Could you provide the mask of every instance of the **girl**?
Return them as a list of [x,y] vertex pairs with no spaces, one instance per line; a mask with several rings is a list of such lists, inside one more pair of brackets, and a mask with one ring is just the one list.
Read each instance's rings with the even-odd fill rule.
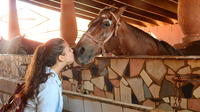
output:
[[62,112],[63,105],[62,88],[61,82],[60,79],[60,73],[61,71],[64,67],[73,63],[74,59],[73,51],[69,46],[64,40],[59,38],[55,38],[48,41],[44,44],[40,46],[36,49],[32,58],[31,63],[28,68],[25,77],[25,87],[24,92],[26,96],[28,99],[25,107],[24,112]]

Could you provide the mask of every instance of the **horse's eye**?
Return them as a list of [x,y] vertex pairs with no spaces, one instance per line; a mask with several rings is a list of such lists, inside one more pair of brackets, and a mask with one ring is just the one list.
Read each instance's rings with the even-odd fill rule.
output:
[[107,27],[111,26],[112,22],[111,20],[107,19],[105,20],[103,20],[103,27]]

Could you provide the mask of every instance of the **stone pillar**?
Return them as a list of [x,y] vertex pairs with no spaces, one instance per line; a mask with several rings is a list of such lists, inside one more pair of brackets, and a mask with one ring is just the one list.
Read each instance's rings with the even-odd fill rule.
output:
[[200,0],[179,0],[178,3],[178,21],[184,34],[183,43],[186,44],[187,44],[194,41],[200,40]]
[[9,0],[9,29],[8,34],[9,32],[8,37],[9,35],[9,40],[11,40],[11,39],[16,37],[19,36],[20,36],[20,31],[19,26],[17,13],[16,4],[16,0]]
[[71,46],[75,46],[75,42],[77,35],[77,27],[75,15],[75,10],[73,1],[75,0],[61,0],[61,17],[60,21],[61,19],[60,23],[61,37]]

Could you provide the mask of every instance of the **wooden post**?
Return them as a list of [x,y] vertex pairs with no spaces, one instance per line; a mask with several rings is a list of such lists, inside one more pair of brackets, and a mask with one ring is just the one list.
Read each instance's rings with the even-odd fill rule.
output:
[[179,0],[178,3],[178,19],[179,25],[180,25],[185,37],[183,39],[184,44],[187,44],[191,42],[200,40],[200,13],[199,15],[200,7],[200,0]]
[[75,0],[61,0],[61,13],[60,24],[61,36],[69,45],[73,47],[74,45],[75,47],[75,42],[77,35],[77,27],[75,15],[75,10],[73,1]]
[[16,0],[9,0],[9,29],[8,33],[9,39],[10,41],[13,37],[14,38],[18,36],[20,36],[20,31],[18,21],[17,11],[16,6]]

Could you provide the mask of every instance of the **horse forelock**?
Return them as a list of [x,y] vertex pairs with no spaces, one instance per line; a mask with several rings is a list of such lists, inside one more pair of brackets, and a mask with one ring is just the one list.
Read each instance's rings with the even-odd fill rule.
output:
[[100,12],[99,16],[98,16],[90,22],[88,26],[90,30],[91,27],[95,27],[97,23],[100,23],[98,22],[104,19],[108,19],[108,18],[113,20],[110,21],[114,22],[112,21],[114,20],[117,21],[117,17],[116,16],[111,10],[111,8],[106,8],[108,9],[104,9]]
[[116,11],[116,9],[112,7],[107,7],[103,8],[101,11],[100,9],[99,15],[103,14],[101,13],[106,13],[111,11],[112,12]]

